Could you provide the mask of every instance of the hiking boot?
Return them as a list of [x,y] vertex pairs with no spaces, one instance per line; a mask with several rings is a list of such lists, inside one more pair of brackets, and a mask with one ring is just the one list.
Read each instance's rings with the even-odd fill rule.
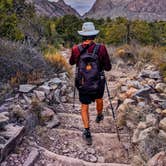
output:
[[104,115],[102,114],[98,114],[96,118],[96,123],[100,123],[100,120],[101,122],[104,118]]
[[84,140],[85,140],[87,145],[92,145],[92,139],[91,134],[88,128],[88,131],[86,128],[83,132],[83,135],[82,136]]

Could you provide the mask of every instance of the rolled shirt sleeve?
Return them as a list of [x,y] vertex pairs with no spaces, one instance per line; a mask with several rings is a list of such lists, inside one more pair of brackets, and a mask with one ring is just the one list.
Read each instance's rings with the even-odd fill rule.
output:
[[76,46],[73,46],[71,53],[71,56],[69,60],[69,64],[72,65],[76,64],[76,52],[77,54],[76,49],[77,49]]

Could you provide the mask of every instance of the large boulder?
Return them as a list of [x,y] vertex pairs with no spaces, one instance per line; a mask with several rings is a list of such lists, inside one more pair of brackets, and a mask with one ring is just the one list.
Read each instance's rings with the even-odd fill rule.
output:
[[53,119],[51,118],[53,118],[55,114],[53,110],[49,108],[46,107],[45,106],[41,112],[40,117],[42,122],[44,122],[44,123],[49,121]]
[[147,84],[152,87],[155,88],[156,84],[156,81],[153,79],[148,79]]
[[156,79],[154,80],[161,79],[161,77],[159,71],[143,70],[140,74],[139,77],[147,78]]
[[55,78],[51,79],[48,83],[49,86],[56,84],[58,85],[59,84],[63,82],[61,79],[57,78]]
[[128,87],[128,88],[132,87],[138,89],[144,88],[143,87],[140,83],[139,81],[134,80],[130,80],[126,82],[126,84]]
[[69,81],[69,76],[67,72],[62,72],[64,73],[61,73],[58,75],[61,80],[65,81]]
[[19,92],[28,93],[33,90],[36,86],[35,85],[27,84],[23,84],[19,86]]
[[158,136],[160,140],[163,140],[161,141],[166,143],[166,132],[162,130],[160,130]]
[[1,132],[1,136],[5,138],[7,138],[7,139],[6,143],[1,146],[0,149],[1,149],[0,152],[0,162],[7,157],[10,152],[14,151],[14,149],[15,149],[17,145],[19,145],[24,135],[24,128],[23,126],[19,126],[15,124],[9,123],[11,124],[9,124],[5,126],[5,130]]
[[158,83],[155,88],[158,92],[162,93],[166,93],[166,84],[164,83]]
[[123,93],[120,93],[119,96],[120,99],[123,100],[128,99],[126,98],[131,98],[138,90],[138,89],[131,87],[128,89],[126,89],[128,90]]
[[47,85],[43,85],[39,86],[37,90],[39,91],[43,91],[47,96],[50,92],[50,90],[51,88]]
[[117,111],[117,123],[119,127],[126,126],[130,128],[135,128],[139,122],[141,114],[140,108],[135,107],[135,106],[128,103],[129,104],[124,104],[124,103],[120,105]]
[[149,114],[147,115],[146,116],[146,126],[148,127],[155,126],[157,122],[157,119],[156,119],[154,114]]
[[156,94],[151,94],[149,95],[151,100],[155,102],[165,102],[166,100],[166,99],[162,98],[160,95]]
[[133,155],[132,162],[132,166],[146,166],[146,162],[142,159],[141,155],[135,155],[134,157]]
[[160,112],[165,118],[166,116],[166,109],[165,109]]
[[60,125],[60,120],[57,114],[54,114],[53,119],[52,117],[52,121],[51,119],[50,121],[46,123],[48,128],[52,128],[56,127]]
[[166,118],[165,118],[161,120],[159,124],[159,126],[162,130],[166,131]]
[[166,146],[163,143],[161,146],[161,141],[158,136],[158,129],[154,127],[150,127],[146,129],[141,131],[137,140],[137,144],[139,151],[139,155],[140,153],[143,157],[144,155],[144,160],[147,161],[154,155],[155,155],[155,153],[159,151],[162,145]]
[[141,131],[139,137],[138,136],[138,141],[141,141],[147,139],[147,136],[148,138],[150,134],[151,135],[156,136],[153,134],[156,134],[156,128],[152,127],[148,127],[150,128],[146,128],[146,129]]
[[133,97],[136,96],[140,97],[147,98],[149,97],[149,93],[153,92],[152,91],[151,87],[145,87],[147,88],[143,88],[137,91],[133,96]]
[[14,118],[19,119],[20,118],[24,118],[25,116],[25,112],[22,107],[18,104],[14,105],[11,105],[10,112],[11,117]]
[[0,112],[0,130],[4,128],[4,127],[8,122],[9,121],[9,117],[7,115],[6,117],[6,112],[2,112],[1,114]]
[[35,90],[34,92],[38,100],[42,102],[43,101],[45,100],[46,96],[45,97],[45,92],[41,91],[39,91]]
[[155,155],[148,161],[147,166],[165,166],[166,164],[166,152],[162,151],[163,152],[160,152]]
[[148,135],[152,135],[156,132],[156,128],[152,127],[146,128],[144,127],[147,127],[145,123],[139,124],[139,127],[136,128],[138,129],[135,129],[132,139],[132,142],[135,143],[139,144],[142,140],[142,142],[145,140],[150,136]]
[[24,163],[23,166],[33,166],[38,158],[40,154],[38,149],[34,148],[32,148],[30,153],[28,157],[28,159],[27,157]]

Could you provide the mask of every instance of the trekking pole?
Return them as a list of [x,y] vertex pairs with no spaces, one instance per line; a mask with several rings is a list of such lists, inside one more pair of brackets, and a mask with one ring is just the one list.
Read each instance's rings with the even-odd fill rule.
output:
[[75,99],[76,89],[75,84],[74,82],[74,87],[73,100],[73,109],[75,109]]
[[77,72],[77,68],[76,66],[75,73],[74,83],[74,87],[73,100],[73,110],[75,107],[75,102],[76,90],[76,78]]
[[[105,76],[106,86],[107,91],[110,104],[111,108],[112,114],[114,121],[116,129],[118,140],[121,141],[120,138],[120,136],[118,128],[116,121],[116,119],[114,109],[112,103],[110,94],[107,82],[106,78]],[[117,107],[118,107],[118,106],[117,105]]]

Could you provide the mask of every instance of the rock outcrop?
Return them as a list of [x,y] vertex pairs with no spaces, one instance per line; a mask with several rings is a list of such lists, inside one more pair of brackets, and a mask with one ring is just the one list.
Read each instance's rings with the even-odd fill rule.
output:
[[[67,102],[72,99],[67,94],[72,93],[72,87],[69,82],[68,73],[60,73],[60,74],[47,81],[45,81],[39,85],[26,84],[22,84],[17,88],[16,92],[13,97],[7,98],[4,103],[0,107],[0,162],[6,158],[10,152],[14,150],[26,134],[32,132],[37,125],[41,125],[45,126],[50,129],[60,125],[60,121],[58,116],[53,105],[56,104],[61,105],[62,101],[65,95],[65,101],[62,102]],[[35,152],[34,160],[30,161],[25,161],[25,163],[32,162],[32,164],[39,153]]]

